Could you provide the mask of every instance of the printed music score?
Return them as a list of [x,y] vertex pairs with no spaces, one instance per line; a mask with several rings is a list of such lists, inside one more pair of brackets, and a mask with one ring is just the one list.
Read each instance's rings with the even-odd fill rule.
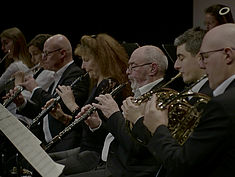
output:
[[29,129],[28,129],[14,116],[1,104],[0,105],[0,129],[13,144],[24,157],[34,168],[41,176],[46,177],[58,177],[62,172],[64,167],[65,166],[54,162],[47,153],[43,150],[41,146],[40,147],[41,142],[35,135],[31,133]]

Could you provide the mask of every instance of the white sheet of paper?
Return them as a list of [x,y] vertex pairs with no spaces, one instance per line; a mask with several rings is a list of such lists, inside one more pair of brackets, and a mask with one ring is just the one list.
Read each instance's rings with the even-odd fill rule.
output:
[[0,105],[0,129],[13,144],[24,157],[34,168],[41,176],[46,177],[58,177],[62,172],[64,167],[65,166],[54,162],[50,157],[42,148],[40,145],[41,141],[28,129],[13,115],[1,104]]

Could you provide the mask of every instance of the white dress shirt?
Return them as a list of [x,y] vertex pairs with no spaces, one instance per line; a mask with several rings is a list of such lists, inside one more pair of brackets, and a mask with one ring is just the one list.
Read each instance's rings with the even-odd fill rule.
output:
[[[61,78],[62,75],[69,65],[73,63],[73,61],[70,62],[63,67],[54,74],[54,78],[55,78],[54,83],[53,90],[52,88],[51,94],[53,94],[58,83]],[[45,138],[46,142],[50,142],[52,139],[51,132],[50,134],[49,124],[48,115],[46,115],[43,120],[43,129],[45,136]]]

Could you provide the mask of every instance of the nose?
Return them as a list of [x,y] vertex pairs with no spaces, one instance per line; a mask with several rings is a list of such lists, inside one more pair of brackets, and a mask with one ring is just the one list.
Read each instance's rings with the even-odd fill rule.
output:
[[31,60],[32,62],[35,61],[35,58],[32,54],[31,56]]
[[177,71],[178,70],[180,69],[179,61],[178,58],[175,62],[174,67]]
[[85,63],[83,61],[81,67],[83,69],[85,69]]
[[42,60],[45,60],[46,56],[43,52],[42,55]]
[[126,70],[126,74],[129,75],[130,73],[130,71],[128,67]]

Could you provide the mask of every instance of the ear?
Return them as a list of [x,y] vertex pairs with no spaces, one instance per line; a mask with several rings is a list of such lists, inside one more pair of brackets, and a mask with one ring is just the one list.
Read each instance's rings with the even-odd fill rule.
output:
[[66,55],[66,51],[67,50],[63,49],[60,51],[61,55],[65,56]]
[[234,62],[233,51],[231,48],[225,48],[224,50],[226,57],[225,59],[227,64],[232,64],[230,63]]
[[153,62],[152,65],[151,72],[153,73],[157,73],[158,71],[158,64]]

